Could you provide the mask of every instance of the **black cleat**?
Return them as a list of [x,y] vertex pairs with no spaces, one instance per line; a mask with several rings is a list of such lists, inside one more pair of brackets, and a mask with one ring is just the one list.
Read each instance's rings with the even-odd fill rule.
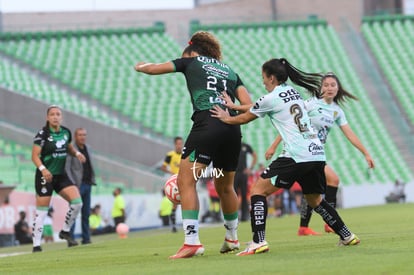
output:
[[59,238],[62,239],[66,240],[68,245],[68,247],[77,246],[78,244],[78,242],[76,240],[72,239],[69,232],[64,232],[66,231],[61,230],[59,234]]
[[34,253],[38,252],[42,252],[42,250],[41,246],[37,246],[33,247],[33,248],[32,252]]
[[84,241],[84,239],[81,243],[83,244],[81,245],[91,244],[92,243],[91,240],[88,240]]

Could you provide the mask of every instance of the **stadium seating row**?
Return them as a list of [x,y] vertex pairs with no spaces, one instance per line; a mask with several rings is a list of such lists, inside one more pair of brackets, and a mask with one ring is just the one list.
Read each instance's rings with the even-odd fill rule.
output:
[[412,124],[414,124],[414,98],[412,95],[412,88],[414,85],[414,73],[411,69],[414,63],[414,56],[411,54],[414,43],[414,16],[380,16],[382,17],[367,18],[362,25],[362,32],[379,65],[387,80],[404,110],[407,114]]

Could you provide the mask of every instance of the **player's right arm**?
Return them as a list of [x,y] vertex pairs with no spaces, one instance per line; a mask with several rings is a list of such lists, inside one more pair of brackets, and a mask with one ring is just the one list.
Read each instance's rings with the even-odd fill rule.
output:
[[34,164],[40,171],[42,175],[47,182],[51,182],[53,177],[49,170],[44,166],[40,158],[40,156],[42,148],[41,146],[37,144],[33,144],[32,151],[32,161]]
[[134,67],[137,72],[141,72],[146,74],[153,75],[163,74],[175,72],[175,68],[174,64],[170,61],[163,63],[156,63],[138,62]]
[[165,157],[164,161],[161,167],[159,168],[164,172],[169,174],[173,174],[168,168],[171,162],[171,155],[168,153]]

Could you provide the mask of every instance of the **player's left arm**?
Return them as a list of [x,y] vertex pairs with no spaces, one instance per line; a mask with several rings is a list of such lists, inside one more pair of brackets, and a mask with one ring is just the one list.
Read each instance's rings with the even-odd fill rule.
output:
[[134,69],[138,72],[140,72],[151,75],[155,75],[169,73],[175,72],[175,67],[173,63],[174,62],[168,61],[170,62],[161,63],[157,63],[139,62],[135,65]]
[[69,144],[68,147],[68,153],[74,157],[75,157],[82,163],[84,163],[86,161],[86,157],[81,153],[74,148],[73,144]]
[[367,162],[369,168],[374,168],[374,162],[368,151],[364,146],[357,136],[348,124],[347,124],[340,126],[340,130],[341,129],[343,133],[352,144],[364,155]]
[[230,116],[230,115],[227,109],[223,110],[220,106],[216,105],[209,111],[213,114],[211,116],[219,119],[225,123],[235,125],[245,124],[257,118],[258,117],[249,111],[240,114],[236,116]]

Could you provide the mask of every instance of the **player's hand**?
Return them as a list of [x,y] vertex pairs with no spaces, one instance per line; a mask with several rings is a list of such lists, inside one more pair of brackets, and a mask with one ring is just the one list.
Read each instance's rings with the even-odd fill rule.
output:
[[374,162],[370,155],[369,154],[365,156],[367,163],[369,168],[373,169],[375,166]]
[[79,152],[79,153],[76,154],[77,159],[82,163],[86,162],[86,158],[83,154]]
[[222,104],[231,109],[234,109],[234,105],[235,105],[232,101],[230,96],[228,95],[226,91],[223,91],[220,96],[220,98],[225,102]]
[[271,147],[269,147],[265,153],[265,159],[268,160],[272,158],[275,152],[275,149]]
[[140,69],[142,65],[146,64],[146,62],[140,61],[142,62],[138,62],[134,67],[134,69],[138,72],[140,72]]
[[223,110],[220,106],[216,105],[215,104],[211,110],[210,108],[211,116],[219,119],[224,122],[225,122],[226,119],[230,117],[230,115],[226,107],[226,110]]
[[42,176],[46,181],[47,182],[51,182],[53,178],[53,176],[47,168],[43,169],[41,172]]

